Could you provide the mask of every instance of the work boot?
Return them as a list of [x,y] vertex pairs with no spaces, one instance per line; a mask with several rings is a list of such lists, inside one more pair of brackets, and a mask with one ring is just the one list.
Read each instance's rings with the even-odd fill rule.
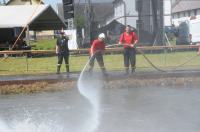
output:
[[134,74],[135,72],[135,68],[132,68],[131,74]]
[[60,70],[61,66],[59,64],[57,67],[57,74],[60,74]]
[[68,78],[70,73],[69,70],[69,65],[66,65],[66,70],[67,76]]
[[70,72],[65,73],[67,74],[67,78],[71,77],[70,76]]
[[69,65],[66,65],[66,72],[69,73]]
[[105,68],[102,68],[102,72],[104,77],[108,77],[108,74]]
[[93,67],[90,67],[88,71],[90,73],[94,72],[93,71]]
[[125,75],[128,75],[129,73],[129,68],[126,68],[125,71]]

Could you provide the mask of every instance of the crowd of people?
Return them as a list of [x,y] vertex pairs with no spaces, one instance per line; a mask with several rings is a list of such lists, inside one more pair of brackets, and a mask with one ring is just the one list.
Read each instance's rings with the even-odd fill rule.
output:
[[[132,75],[135,71],[136,65],[136,48],[135,50],[136,45],[138,42],[138,37],[136,33],[132,31],[130,26],[128,25],[127,25],[124,32],[120,35],[119,41],[119,45],[123,45],[124,49],[123,53],[124,57],[124,61],[125,73],[127,76],[130,72],[129,71],[129,67],[131,70]],[[103,56],[105,49],[105,39],[106,37],[104,33],[100,33],[102,34],[99,34],[97,39],[96,39],[92,42],[90,50],[89,65],[89,72],[92,72],[94,66],[95,58],[98,64],[101,69],[104,76],[108,76],[104,63]],[[58,57],[57,70],[57,74],[60,74],[60,69],[64,58],[65,62],[65,63],[67,75],[69,75],[70,70],[69,69],[69,54],[68,41],[69,39],[65,34],[63,30],[61,33],[61,35],[57,40],[56,49],[56,53]]]

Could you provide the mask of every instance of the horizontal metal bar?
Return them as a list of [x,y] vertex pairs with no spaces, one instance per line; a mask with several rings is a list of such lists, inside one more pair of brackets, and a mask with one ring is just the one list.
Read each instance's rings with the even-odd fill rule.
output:
[[[135,47],[139,50],[146,51],[151,50],[149,51],[156,50],[171,49],[171,50],[180,49],[196,49],[200,47],[200,45],[180,45],[176,46],[143,46]],[[29,53],[34,54],[55,54],[55,50],[22,50],[14,51],[7,50],[3,51],[0,51],[0,54],[25,54]],[[116,48],[106,48],[106,51],[107,53],[112,52],[116,52],[123,51],[123,48],[122,47],[118,47]],[[70,50],[70,52],[74,52],[79,53],[81,54],[82,52],[87,53],[89,52],[89,49],[73,49],[75,50]]]

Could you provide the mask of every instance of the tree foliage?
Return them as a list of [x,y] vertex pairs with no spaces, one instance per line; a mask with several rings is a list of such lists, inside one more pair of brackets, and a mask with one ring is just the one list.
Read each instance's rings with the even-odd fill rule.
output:
[[85,20],[84,16],[80,15],[79,15],[75,17],[75,25],[77,29],[78,30],[82,30],[80,29],[84,28],[85,24]]

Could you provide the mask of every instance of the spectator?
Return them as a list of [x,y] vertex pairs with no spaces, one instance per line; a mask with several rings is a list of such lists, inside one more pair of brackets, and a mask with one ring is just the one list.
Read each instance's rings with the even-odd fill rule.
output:
[[65,63],[67,74],[68,76],[69,74],[69,53],[68,42],[69,38],[66,36],[64,30],[63,32],[62,30],[61,35],[62,36],[58,37],[56,47],[56,53],[58,57],[57,70],[57,74],[60,74],[60,69],[64,58],[65,61]]

